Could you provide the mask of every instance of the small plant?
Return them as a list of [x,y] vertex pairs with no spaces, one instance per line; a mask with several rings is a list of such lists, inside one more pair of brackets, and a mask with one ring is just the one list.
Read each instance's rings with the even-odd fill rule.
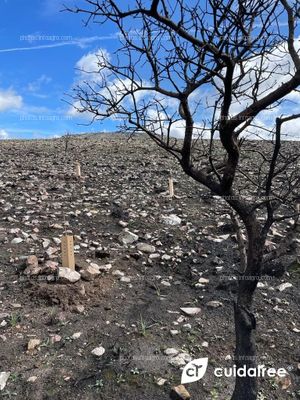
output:
[[131,373],[134,375],[139,375],[140,373],[139,369],[137,368],[135,368],[131,370]]
[[47,348],[50,344],[50,339],[48,338],[40,345],[41,349],[42,347],[46,347]]
[[271,379],[270,385],[273,390],[277,390],[279,388],[278,384],[274,378],[272,381]]
[[96,380],[94,387],[101,388],[104,386],[104,383],[102,379],[97,379],[99,380]]
[[263,393],[261,392],[259,392],[258,395],[258,400],[267,400],[267,399]]
[[160,288],[158,284],[154,283],[153,286],[154,290],[155,288],[156,294],[159,298],[161,296],[161,292]]
[[94,382],[96,383],[92,385],[89,385],[89,388],[93,388],[97,390],[95,391],[97,391],[102,388],[104,387],[104,383],[102,379],[98,379]]
[[9,380],[13,382],[16,382],[20,376],[18,373],[11,373],[9,377]]
[[125,379],[123,374],[121,373],[117,375],[116,379],[116,383],[119,385],[126,382],[126,379]]
[[147,333],[148,328],[149,328],[146,324],[146,323],[143,318],[141,314],[140,316],[139,325],[141,335],[145,337]]
[[18,313],[12,313],[10,319],[10,326],[13,327],[17,326],[21,321],[21,315]]
[[140,316],[140,320],[139,320],[137,325],[139,326],[139,331],[143,337],[147,335],[147,331],[151,328],[155,326],[160,324],[160,322],[158,322],[154,321],[154,323],[150,325],[147,325],[142,316],[141,314]]
[[211,400],[218,400],[219,398],[219,393],[217,389],[215,388],[213,388],[210,393],[211,397]]

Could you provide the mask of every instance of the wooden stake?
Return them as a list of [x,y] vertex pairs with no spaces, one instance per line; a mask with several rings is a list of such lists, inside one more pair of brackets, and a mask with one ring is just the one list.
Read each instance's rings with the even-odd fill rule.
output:
[[81,166],[79,162],[77,160],[76,165],[76,169],[75,173],[77,178],[81,178]]
[[174,196],[174,184],[173,179],[171,176],[169,179],[169,194],[172,199]]
[[69,268],[73,270],[75,270],[75,266],[74,245],[74,240],[72,235],[64,235],[61,240],[62,261],[62,266],[65,268]]

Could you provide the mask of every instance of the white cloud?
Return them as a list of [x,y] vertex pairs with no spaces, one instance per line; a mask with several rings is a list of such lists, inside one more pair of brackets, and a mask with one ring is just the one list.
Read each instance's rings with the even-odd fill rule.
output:
[[96,51],[90,52],[82,57],[76,64],[77,74],[77,80],[81,81],[83,80],[91,82],[96,82],[102,79],[99,73],[100,70],[105,67],[110,60],[110,56],[109,52],[105,49],[98,48]]
[[44,74],[34,81],[29,83],[28,86],[28,91],[34,93],[40,91],[43,85],[46,85],[52,81],[52,79],[46,75]]
[[15,91],[11,89],[3,90],[0,89],[0,112],[10,110],[22,108],[23,102],[22,96],[18,95]]
[[4,140],[9,138],[9,135],[7,131],[3,129],[0,129],[0,140]]

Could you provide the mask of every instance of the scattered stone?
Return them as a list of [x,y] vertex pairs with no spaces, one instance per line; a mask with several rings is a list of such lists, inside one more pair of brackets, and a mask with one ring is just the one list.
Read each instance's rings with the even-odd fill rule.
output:
[[209,279],[207,279],[202,277],[198,280],[198,284],[199,283],[204,285],[209,283]]
[[179,351],[174,348],[167,348],[164,352],[165,355],[170,356],[175,356],[179,354]]
[[102,272],[108,273],[112,268],[112,264],[107,264],[105,265],[99,266],[99,271]]
[[99,347],[98,347],[94,349],[93,349],[91,353],[97,357],[101,357],[105,352],[105,349],[101,346]]
[[10,372],[1,372],[0,375],[0,391],[1,391],[5,388],[10,375]]
[[28,351],[32,351],[38,347],[41,343],[41,340],[37,339],[30,339],[30,341],[28,343],[27,347]]
[[187,332],[191,331],[192,327],[192,325],[187,323],[188,324],[184,324],[182,327],[183,330]]
[[49,239],[45,239],[43,242],[43,244],[42,244],[44,249],[46,249],[50,246],[51,242]]
[[131,281],[132,280],[128,277],[122,276],[120,280],[120,282],[126,283],[130,283]]
[[23,242],[23,239],[21,238],[14,238],[11,242],[11,244],[19,244]]
[[192,357],[187,353],[185,352],[181,352],[183,353],[180,353],[174,357],[173,357],[169,360],[169,364],[170,364],[175,367],[180,367],[184,366],[191,361],[192,361]]
[[129,231],[123,231],[119,236],[119,240],[122,244],[127,245],[135,243],[139,239],[138,235],[135,234]]
[[154,253],[156,249],[155,246],[145,243],[138,243],[137,245],[137,249],[142,252],[147,253]]
[[120,220],[118,223],[120,226],[124,228],[128,226],[128,223],[124,221]]
[[159,386],[163,386],[167,381],[167,380],[163,378],[159,378],[156,380],[156,384]]
[[80,314],[81,314],[85,311],[85,307],[82,305],[76,305],[75,307],[75,311]]
[[70,337],[75,340],[80,338],[82,336],[82,332],[77,332],[75,333]]
[[58,270],[58,276],[60,281],[70,283],[74,283],[80,280],[81,276],[78,272],[69,268],[59,267]]
[[28,257],[26,261],[26,269],[24,270],[24,274],[27,275],[37,275],[41,272],[42,268],[39,266],[38,259],[35,255],[32,255]]
[[36,382],[37,378],[38,380],[37,376],[32,376],[28,378],[27,381],[27,382],[32,383]]
[[290,283],[284,283],[280,284],[278,287],[277,285],[277,290],[281,292],[287,289],[292,287],[293,285]]
[[223,307],[224,304],[222,302],[218,301],[208,301],[210,302],[206,303],[206,306],[210,308],[216,308]]
[[292,384],[292,380],[290,375],[286,371],[285,376],[276,376],[275,379],[277,383],[281,388],[283,390],[287,390]]
[[183,385],[178,385],[180,386],[173,387],[171,390],[170,396],[171,400],[190,400],[191,398],[190,394],[189,393]]
[[119,270],[116,270],[112,272],[112,275],[119,277],[123,277],[125,274],[125,273]]
[[184,307],[179,309],[184,313],[189,316],[193,316],[199,314],[201,311],[202,310],[198,307]]
[[52,335],[50,338],[50,343],[53,344],[60,342],[62,339],[63,338],[59,335]]
[[162,221],[168,225],[174,226],[179,225],[181,224],[182,220],[178,216],[174,214],[172,214],[168,215],[162,216]]
[[91,281],[95,279],[99,274],[100,276],[99,266],[96,264],[90,264],[92,265],[88,265],[87,268],[80,271],[81,278],[87,281]]

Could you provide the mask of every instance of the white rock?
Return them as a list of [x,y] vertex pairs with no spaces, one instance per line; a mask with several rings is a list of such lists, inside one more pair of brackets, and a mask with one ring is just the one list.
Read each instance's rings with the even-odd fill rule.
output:
[[37,339],[30,339],[28,343],[27,348],[30,352],[31,351],[33,350],[41,344],[41,340]]
[[128,226],[128,223],[124,221],[121,220],[117,223],[121,226],[124,227],[124,228]]
[[45,249],[50,246],[51,241],[49,239],[45,239],[43,242],[43,248]]
[[192,316],[199,314],[201,311],[202,310],[198,307],[184,307],[179,309],[187,315]]
[[149,255],[149,259],[151,260],[160,258],[160,254],[158,253],[153,253]]
[[293,285],[290,283],[284,283],[280,284],[278,287],[277,285],[277,290],[279,290],[281,292],[287,289],[292,287]]
[[207,307],[212,308],[216,308],[223,307],[223,303],[219,301],[208,301],[210,302],[206,303]]
[[14,238],[11,242],[11,244],[19,244],[23,242],[23,239],[21,238]]
[[209,279],[208,279],[201,277],[198,282],[198,283],[203,284],[208,284],[209,283]]
[[82,334],[82,332],[77,332],[75,333],[70,337],[75,340],[80,338]]
[[163,386],[166,382],[167,380],[163,378],[159,378],[156,380],[156,384],[159,386]]
[[180,225],[182,221],[178,216],[174,214],[169,214],[171,215],[166,215],[162,216],[162,221],[168,225],[169,225],[173,226]]
[[265,288],[266,286],[264,283],[260,282],[258,282],[257,287],[258,288]]
[[142,252],[147,253],[154,253],[156,249],[155,248],[154,246],[146,243],[138,243],[137,245],[137,249]]
[[131,244],[135,242],[139,239],[138,235],[135,234],[129,231],[123,231],[119,236],[119,240],[121,243],[126,245]]
[[189,332],[192,328],[191,324],[184,324],[182,327],[183,330],[188,332],[188,330]]
[[32,376],[28,378],[27,381],[27,382],[32,383],[33,383],[38,379],[37,376]]
[[99,266],[98,266],[95,264],[90,264],[92,265],[88,265],[87,268],[81,270],[80,273],[81,277],[86,280],[88,281],[92,281],[93,280],[99,275],[100,275]]
[[126,274],[125,273],[119,270],[116,270],[112,272],[112,275],[120,277],[122,277]]
[[74,283],[80,280],[81,276],[78,272],[69,268],[59,267],[58,270],[58,276],[60,280],[65,281],[72,283]]
[[105,265],[99,266],[99,271],[103,272],[107,272],[106,273],[110,271],[112,268],[112,264],[107,264]]
[[128,277],[122,276],[120,280],[122,282],[126,283],[130,283],[131,281],[132,280]]
[[2,391],[5,387],[7,383],[9,376],[10,376],[10,372],[1,372],[0,375],[0,391]]
[[185,366],[188,362],[192,361],[192,358],[188,353],[184,352],[183,353],[179,353],[177,356],[173,357],[169,360],[169,364],[170,364],[176,367],[180,367]]
[[93,349],[91,353],[96,356],[99,357],[101,357],[105,352],[105,351],[104,347],[100,346],[101,347],[98,347],[94,349]]
[[175,356],[179,354],[179,351],[177,349],[173,348],[167,348],[164,352],[165,355],[170,356]]

